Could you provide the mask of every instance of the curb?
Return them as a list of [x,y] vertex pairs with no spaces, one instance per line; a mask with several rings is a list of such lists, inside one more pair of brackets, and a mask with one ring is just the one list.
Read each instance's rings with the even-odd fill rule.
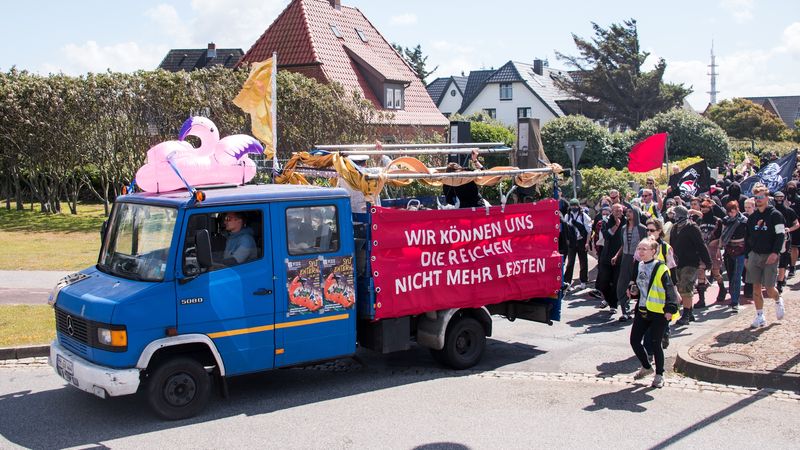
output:
[[700,337],[691,344],[680,347],[677,356],[674,366],[675,371],[697,380],[721,384],[768,389],[774,389],[800,392],[800,375],[783,372],[758,371],[717,366],[697,360],[689,354],[689,349],[699,342],[707,340],[717,330],[714,330]]
[[19,359],[50,356],[50,345],[37,345],[35,346],[12,347],[0,348],[0,360]]

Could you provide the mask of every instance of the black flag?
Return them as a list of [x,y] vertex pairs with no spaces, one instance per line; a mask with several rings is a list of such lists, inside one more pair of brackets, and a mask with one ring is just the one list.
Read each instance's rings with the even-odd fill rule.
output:
[[669,185],[672,189],[672,196],[679,195],[682,199],[687,200],[700,194],[706,192],[710,189],[711,177],[710,172],[704,160],[698,162],[689,166],[679,173],[671,175],[669,179]]
[[740,183],[742,194],[748,196],[752,195],[752,189],[754,184],[759,182],[768,187],[770,194],[782,190],[787,183],[792,180],[792,175],[796,167],[797,159],[797,152],[793,151],[781,158],[764,164],[763,168],[759,172],[752,176],[747,178]]

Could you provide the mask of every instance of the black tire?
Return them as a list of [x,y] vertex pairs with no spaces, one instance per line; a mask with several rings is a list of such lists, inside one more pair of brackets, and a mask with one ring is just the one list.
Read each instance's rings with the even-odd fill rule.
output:
[[209,375],[201,364],[192,358],[179,357],[164,362],[157,366],[148,379],[146,390],[146,394],[149,405],[159,417],[169,420],[178,420],[193,417],[203,410],[209,400],[211,380]]
[[[471,317],[462,317],[452,320],[446,332],[444,346],[439,355],[445,365],[457,370],[463,370],[474,366],[481,360],[485,347],[485,332],[482,326],[478,321]],[[438,356],[434,353],[435,358]]]

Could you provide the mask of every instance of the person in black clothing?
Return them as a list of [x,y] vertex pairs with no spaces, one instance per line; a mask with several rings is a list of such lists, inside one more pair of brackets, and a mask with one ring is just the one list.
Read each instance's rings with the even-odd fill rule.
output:
[[588,241],[591,231],[591,218],[581,208],[578,198],[573,198],[570,202],[570,207],[565,219],[569,225],[568,243],[568,255],[567,262],[564,273],[564,283],[571,283],[576,256],[580,262],[579,277],[580,284],[575,287],[579,290],[583,289],[588,281],[588,261],[587,256],[588,246]]
[[611,213],[608,219],[603,225],[601,230],[604,240],[604,245],[602,251],[598,256],[598,271],[595,286],[601,293],[612,314],[616,312],[618,305],[618,298],[616,292],[616,287],[619,274],[619,264],[612,263],[612,260],[622,246],[622,230],[625,224],[625,219],[623,216],[623,207],[621,203],[616,203],[611,206]]
[[[459,208],[468,208],[484,206],[483,198],[481,197],[479,189],[474,180],[471,180],[458,186],[443,185],[443,190],[447,204],[455,205],[458,201]],[[453,162],[447,165],[446,172],[450,173],[463,171],[466,170],[457,163]],[[477,158],[477,151],[473,151],[472,156],[472,163],[478,170],[483,168]]]
[[706,308],[705,296],[705,292],[709,285],[705,270],[711,270],[712,279],[718,283],[719,287],[719,292],[716,301],[721,303],[727,294],[727,290],[725,286],[721,272],[722,259],[719,245],[719,241],[713,238],[714,231],[720,226],[721,220],[715,216],[712,209],[714,205],[710,199],[705,199],[700,202],[700,210],[703,215],[696,222],[700,229],[705,244],[711,257],[712,265],[699,268],[698,276],[697,289],[699,300],[694,308]]
[[612,265],[619,265],[619,272],[616,289],[617,291],[617,299],[621,308],[621,314],[618,320],[624,322],[631,318],[628,299],[626,292],[627,286],[627,280],[630,278],[634,268],[636,249],[637,243],[647,236],[646,227],[640,223],[640,210],[634,206],[628,206],[625,213],[625,223],[622,229],[622,245],[612,259]]
[[670,243],[674,251],[678,264],[676,268],[676,286],[681,297],[683,305],[683,312],[676,325],[683,326],[696,319],[693,314],[693,294],[697,277],[697,271],[701,261],[709,268],[712,263],[698,226],[692,222],[688,220],[688,210],[682,206],[675,206],[674,211],[675,224],[670,231]]
[[742,275],[745,257],[744,252],[744,241],[747,218],[738,210],[738,201],[732,200],[726,204],[727,217],[722,220],[721,226],[715,229],[712,239],[719,240],[719,244],[720,248],[724,249],[724,262],[729,282],[729,290],[731,298],[730,307],[734,313],[738,313],[739,298],[741,293]]
[[746,254],[747,281],[753,284],[753,297],[756,308],[756,317],[751,325],[752,329],[766,326],[766,320],[763,313],[764,300],[762,294],[762,287],[766,289],[768,296],[776,301],[776,317],[779,321],[785,316],[784,303],[776,288],[779,254],[784,243],[785,220],[782,214],[769,204],[768,188],[761,183],[757,183],[753,188],[756,210],[749,216],[746,228],[745,248]]
[[774,201],[774,207],[783,215],[786,227],[785,232],[785,241],[783,249],[779,257],[779,261],[777,283],[777,289],[781,294],[786,283],[786,271],[791,265],[791,233],[797,231],[800,227],[797,216],[793,209],[786,205],[786,197],[783,192],[779,191],[774,193],[773,197]]
[[746,196],[742,195],[741,190],[740,184],[736,182],[732,182],[727,189],[727,195],[723,196],[721,200],[723,205],[727,205],[731,201],[737,201],[739,204],[739,211],[744,211],[745,209],[744,203],[747,198]]
[[[797,182],[793,180],[787,183],[786,192],[786,200],[787,204],[794,212],[797,217],[800,218],[800,195],[798,195]],[[791,263],[789,270],[788,277],[790,278],[795,275],[795,269],[800,251],[800,228],[791,233]]]

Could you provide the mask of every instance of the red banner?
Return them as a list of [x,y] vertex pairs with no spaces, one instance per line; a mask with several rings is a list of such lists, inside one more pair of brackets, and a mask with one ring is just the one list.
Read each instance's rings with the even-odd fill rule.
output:
[[428,311],[451,308],[478,307],[510,300],[526,300],[530,298],[554,297],[561,284],[560,256],[557,251],[559,220],[556,200],[546,200],[536,203],[507,205],[504,211],[500,206],[490,208],[487,216],[485,208],[448,210],[410,211],[377,207],[372,217],[373,227],[372,269],[376,291],[376,318],[387,318],[418,314]]

